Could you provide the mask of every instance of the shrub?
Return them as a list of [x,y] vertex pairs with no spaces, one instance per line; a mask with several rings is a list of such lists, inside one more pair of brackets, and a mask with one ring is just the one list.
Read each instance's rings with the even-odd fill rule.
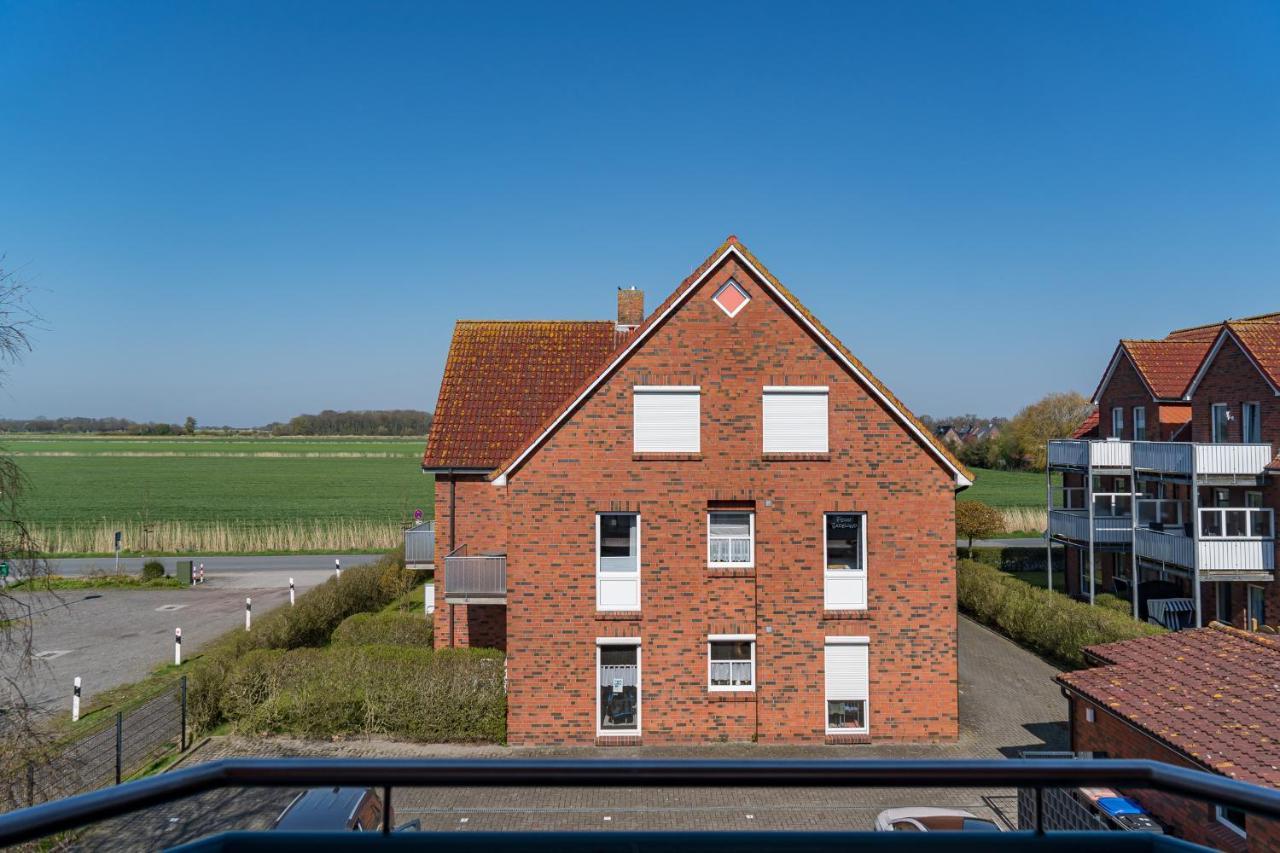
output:
[[1079,603],[1061,594],[1033,586],[980,562],[962,559],[957,566],[957,591],[960,608],[981,622],[996,628],[1026,648],[1066,664],[1078,667],[1085,664],[1082,650],[1087,646],[1164,633],[1164,629],[1134,620],[1129,616],[1112,609]]
[[378,644],[433,647],[433,618],[420,612],[383,612],[375,614],[360,613],[347,617],[333,632],[332,643],[336,645],[364,645]]
[[1095,595],[1094,604],[1126,615],[1130,617],[1133,611],[1132,601],[1109,593],[1100,593]]
[[298,597],[296,606],[280,608],[255,621],[252,631],[232,630],[208,646],[193,663],[189,678],[188,707],[190,721],[197,732],[206,732],[226,720],[221,698],[230,676],[240,660],[256,649],[288,650],[326,644],[340,623],[353,614],[379,610],[414,585],[418,576],[405,569],[402,549],[390,553],[376,562],[344,570],[340,579],[333,577]]
[[505,737],[506,700],[503,685],[503,654],[491,650],[449,649],[434,652],[427,648],[380,645],[353,646],[337,645],[325,649],[259,650],[244,657],[226,680],[222,712],[238,732],[248,735],[293,734],[316,738],[347,736],[388,736],[426,742],[501,742]]
[[150,560],[145,562],[141,570],[141,577],[145,580],[153,580],[165,577],[165,568],[163,563],[158,560]]
[[[982,547],[974,548],[966,554],[967,549],[957,548],[957,556],[976,561],[1007,572],[1043,572],[1045,568],[1045,548],[1042,541],[1028,540],[1029,545],[1022,547]],[[1054,554],[1054,574],[1064,571],[1065,565],[1062,549],[1058,549]]]

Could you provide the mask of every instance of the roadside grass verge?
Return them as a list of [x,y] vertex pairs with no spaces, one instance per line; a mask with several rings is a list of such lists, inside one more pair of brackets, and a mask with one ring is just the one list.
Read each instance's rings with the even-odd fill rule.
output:
[[1032,586],[1012,574],[973,560],[960,560],[957,564],[957,590],[960,609],[977,620],[1001,632],[1020,645],[1068,668],[1079,668],[1085,665],[1082,650],[1088,646],[1166,633],[1163,628],[1134,620],[1128,615],[1110,607],[1083,604],[1059,593]]
[[100,574],[72,577],[53,575],[25,579],[11,585],[7,588],[12,591],[20,590],[27,592],[75,590],[110,588],[133,589],[186,588],[186,584],[176,578],[170,577],[145,579],[137,575],[129,575],[123,574]]

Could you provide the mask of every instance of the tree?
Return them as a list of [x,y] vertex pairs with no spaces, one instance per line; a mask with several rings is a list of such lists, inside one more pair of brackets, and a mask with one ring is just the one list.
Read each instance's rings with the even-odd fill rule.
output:
[[[32,643],[31,596],[11,594],[7,586],[17,581],[35,581],[47,574],[47,564],[39,558],[40,548],[31,535],[22,513],[21,499],[28,482],[11,455],[0,453],[0,559],[6,563],[9,573],[5,586],[0,586],[0,759],[11,759],[15,743],[29,748],[34,741],[33,710],[23,695],[23,684],[30,681],[36,664]],[[14,274],[0,267],[0,364],[15,364],[31,349],[28,333],[36,317],[25,304],[27,289]],[[11,798],[18,783],[15,773],[10,784],[0,782],[0,802]],[[6,778],[4,771],[14,769],[0,764],[0,778]]]
[[197,424],[196,418],[189,416],[185,419],[184,426],[184,432],[188,435],[195,435]]
[[957,500],[955,514],[956,534],[968,539],[968,551],[971,556],[974,539],[990,538],[1005,532],[1003,516],[998,510],[980,501],[966,500]]
[[1047,461],[1047,444],[1049,440],[1069,437],[1093,409],[1090,401],[1077,392],[1051,393],[1041,400],[1022,409],[1010,422],[1002,437],[1007,437],[1007,453],[1014,456],[1024,466],[1043,471]]

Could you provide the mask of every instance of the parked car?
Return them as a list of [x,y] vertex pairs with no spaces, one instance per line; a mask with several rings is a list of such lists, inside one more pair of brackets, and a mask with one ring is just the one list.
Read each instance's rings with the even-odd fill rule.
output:
[[375,831],[380,829],[383,811],[383,802],[374,790],[369,788],[347,788],[335,787],[308,790],[301,793],[284,809],[272,826],[272,830],[291,831]]
[[875,827],[876,831],[896,831],[919,832],[950,831],[981,832],[1002,831],[1001,827],[993,821],[979,817],[966,810],[925,807],[905,807],[882,811],[877,817]]

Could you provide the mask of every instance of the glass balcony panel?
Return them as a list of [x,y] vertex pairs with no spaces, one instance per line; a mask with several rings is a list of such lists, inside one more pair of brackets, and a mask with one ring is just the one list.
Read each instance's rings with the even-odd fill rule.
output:
[[1225,516],[1225,522],[1226,536],[1231,537],[1246,537],[1249,535],[1248,530],[1248,511],[1244,510],[1227,510],[1223,513]]
[[1260,538],[1270,538],[1273,536],[1272,527],[1272,518],[1271,513],[1265,510],[1252,510],[1250,514],[1251,518],[1252,536]]
[[1207,537],[1221,537],[1223,533],[1222,514],[1216,511],[1201,512],[1201,535]]

